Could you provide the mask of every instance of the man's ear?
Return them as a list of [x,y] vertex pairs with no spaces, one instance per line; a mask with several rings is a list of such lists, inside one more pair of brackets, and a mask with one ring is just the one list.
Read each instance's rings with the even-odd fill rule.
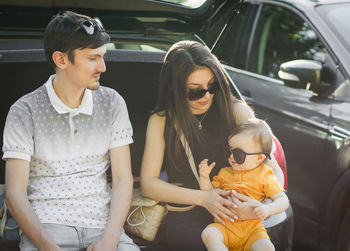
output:
[[65,68],[67,64],[68,58],[67,54],[64,53],[59,51],[55,51],[54,53],[53,51],[52,58],[53,62],[55,63],[56,67],[60,69],[64,69]]

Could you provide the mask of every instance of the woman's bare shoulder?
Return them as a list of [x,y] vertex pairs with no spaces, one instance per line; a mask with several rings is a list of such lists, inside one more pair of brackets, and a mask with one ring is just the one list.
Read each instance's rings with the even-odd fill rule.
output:
[[154,113],[150,115],[148,123],[148,130],[150,130],[154,132],[164,132],[166,117],[167,116],[160,114],[162,113]]
[[166,116],[161,113],[156,113],[158,112],[151,114],[149,118],[149,123],[154,123],[158,124],[161,123],[161,124],[165,123],[166,117]]

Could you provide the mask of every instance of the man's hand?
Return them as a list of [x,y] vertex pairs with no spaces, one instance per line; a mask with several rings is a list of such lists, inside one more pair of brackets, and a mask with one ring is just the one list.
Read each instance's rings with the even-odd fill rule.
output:
[[103,235],[102,235],[100,239],[97,240],[93,243],[87,248],[87,251],[115,251],[117,248],[117,244],[109,238],[108,238]]
[[270,216],[270,210],[269,206],[262,203],[261,203],[255,207],[254,211],[256,214],[259,220],[263,221],[264,220],[268,217]]

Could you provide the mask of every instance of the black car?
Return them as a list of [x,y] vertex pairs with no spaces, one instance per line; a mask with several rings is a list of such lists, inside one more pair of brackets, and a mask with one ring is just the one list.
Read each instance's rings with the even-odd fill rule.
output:
[[205,40],[225,66],[228,73],[248,103],[252,104],[259,117],[267,120],[284,148],[288,169],[288,194],[294,210],[295,232],[294,236],[296,241],[321,250],[350,250],[350,90],[350,1],[334,0],[247,0],[237,8],[228,3],[221,9],[220,13],[212,23]]
[[[0,122],[2,131],[9,108],[18,98],[43,84],[53,72],[46,60],[43,49],[42,40],[45,28],[51,17],[60,10],[67,9],[91,16],[99,16],[111,37],[111,43],[107,45],[108,50],[106,57],[107,72],[101,75],[101,83],[115,89],[123,96],[126,101],[134,131],[134,142],[131,146],[133,173],[138,177],[144,145],[147,122],[150,112],[155,105],[159,73],[165,53],[174,42],[185,39],[198,40],[202,41],[199,36],[208,34],[209,25],[225,4],[229,2],[236,7],[240,6],[240,1],[216,1],[212,0],[184,1],[179,0],[175,3],[160,1],[126,0],[93,2],[84,0],[47,2],[14,0],[10,1],[0,0],[0,73],[3,90],[1,94],[1,111]],[[264,223],[277,250],[291,250],[293,231],[293,210],[290,206],[287,211],[269,218]],[[283,149],[276,138],[274,152],[284,174],[282,183],[287,190],[287,173]],[[231,82],[231,91],[239,98],[243,98],[236,86]],[[0,165],[0,183],[4,183],[4,161]],[[0,243],[0,250],[5,250],[5,243]],[[157,250],[167,248],[158,245]],[[6,244],[16,246],[16,243]],[[148,249],[153,243],[148,243]]]

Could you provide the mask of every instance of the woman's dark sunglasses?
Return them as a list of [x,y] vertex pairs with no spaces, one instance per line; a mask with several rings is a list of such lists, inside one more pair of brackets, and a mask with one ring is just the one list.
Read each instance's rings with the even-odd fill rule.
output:
[[215,82],[207,89],[190,89],[188,92],[188,99],[192,101],[200,99],[208,92],[211,94],[217,93],[216,92],[219,88],[219,84],[216,82]]
[[245,161],[247,155],[256,155],[263,154],[269,159],[271,159],[271,157],[269,153],[259,152],[261,153],[247,153],[242,150],[243,149],[237,148],[233,148],[235,149],[229,149],[229,155],[231,155],[232,154],[234,159],[236,163],[241,164],[243,164]]
[[104,31],[104,29],[102,23],[99,18],[95,17],[95,18],[88,20],[84,20],[79,23],[77,28],[73,31],[76,31],[80,29],[84,30],[87,35],[93,35],[95,31],[95,27],[97,27],[100,31]]

